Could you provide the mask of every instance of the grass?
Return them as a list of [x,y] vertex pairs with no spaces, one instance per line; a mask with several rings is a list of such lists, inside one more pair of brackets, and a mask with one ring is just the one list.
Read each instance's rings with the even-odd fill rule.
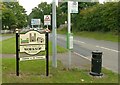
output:
[[[16,52],[15,48],[16,49],[15,41],[16,43],[15,38],[16,37],[5,40],[1,42],[0,41],[0,45],[2,45],[2,49],[0,49],[0,53],[5,54],[15,54]],[[67,51],[68,50],[62,47],[58,46],[57,47],[57,51],[58,53],[62,53]],[[52,52],[52,44],[53,43],[49,42],[49,47],[50,55]]]
[[3,83],[118,83],[118,76],[117,74],[105,69],[102,69],[102,73],[104,73],[104,76],[100,78],[101,77],[93,77],[89,75],[89,71],[87,70],[83,70],[76,68],[71,69],[69,70],[65,69],[63,65],[62,65],[60,61],[58,61],[58,65],[57,69],[51,67],[51,61],[50,64],[49,68],[50,70],[50,76],[48,77],[45,76],[45,60],[41,60],[29,61],[20,62],[20,75],[18,78],[15,74],[15,59],[13,58],[3,58],[2,63],[3,61],[2,66],[2,74],[3,78],[2,76]]
[[[45,60],[38,60],[26,61],[20,62],[20,75],[18,78],[15,74],[15,63],[16,63],[14,58],[2,58],[2,83],[118,83],[118,74],[114,73],[111,71],[107,70],[103,68],[102,71],[103,74],[104,72],[104,76],[100,78],[97,77],[93,77],[89,75],[89,70],[84,70],[76,68],[73,68],[69,70],[65,68],[61,62],[59,61],[58,60],[58,65],[57,69],[53,68],[52,69],[51,62],[50,60],[50,67],[49,65],[50,72],[50,76],[48,77],[45,76]],[[2,45],[2,52],[0,53],[11,54],[15,53],[15,38],[11,38],[9,39],[5,40],[1,42],[0,41],[0,45]],[[67,50],[59,46],[57,46],[58,50],[56,50],[60,53],[67,51]],[[52,53],[52,47],[51,42],[49,42],[50,54]]]
[[[113,34],[115,33],[109,32],[105,32],[107,33],[101,32],[88,32],[85,31],[81,32],[73,32],[74,35],[77,36],[88,38],[92,38],[98,40],[103,40],[115,42],[118,42],[118,37],[119,39],[118,35]],[[67,32],[67,30],[61,29],[63,30],[58,30],[58,33],[62,34],[66,34]]]

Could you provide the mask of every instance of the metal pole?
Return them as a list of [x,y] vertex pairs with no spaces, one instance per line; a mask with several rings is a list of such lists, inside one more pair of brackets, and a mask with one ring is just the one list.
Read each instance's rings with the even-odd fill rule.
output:
[[57,53],[57,41],[56,36],[57,38],[56,31],[56,0],[53,0],[52,5],[52,42],[53,40],[52,44],[53,48],[52,46],[52,66],[55,68],[57,68],[57,55],[56,57]]
[[19,43],[18,39],[19,35],[18,33],[18,29],[16,29],[16,76],[19,76],[19,50],[18,43],[19,45],[18,41]]
[[[70,38],[71,28],[71,20],[70,9],[70,5],[69,7],[70,4],[68,0],[68,38],[69,38]],[[70,69],[71,65],[71,52],[70,48],[68,53],[69,55],[69,63],[68,64]],[[70,47],[69,44],[70,46],[70,41],[68,41],[68,45],[69,43],[68,47],[69,45],[68,49]],[[70,40],[70,39],[67,39],[69,40]]]
[[69,0],[68,2],[68,33],[71,33],[71,18],[70,11]]
[[47,27],[48,29],[48,24]]
[[46,33],[46,76],[49,76],[49,35],[50,34]]

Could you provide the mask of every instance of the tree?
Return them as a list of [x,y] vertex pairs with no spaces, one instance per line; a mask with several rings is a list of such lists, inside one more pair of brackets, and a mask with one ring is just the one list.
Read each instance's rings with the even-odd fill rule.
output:
[[52,10],[51,4],[47,4],[47,2],[43,2],[39,4],[38,7],[33,8],[32,11],[29,16],[29,26],[31,23],[31,19],[34,19],[32,18],[37,19],[41,19],[41,22],[44,23],[44,15],[50,15],[51,14],[51,10]]
[[24,8],[21,6],[20,6],[18,2],[3,2],[3,4],[5,7],[6,8],[2,10],[3,15],[2,18],[2,25],[4,29],[11,29],[9,30],[16,28],[16,27],[21,28],[25,27],[26,25],[27,27],[27,15]]
[[[57,8],[57,19],[58,23],[57,21],[57,27],[61,26],[60,25],[60,24],[64,24],[65,21],[67,21],[68,5],[68,3],[66,2],[62,3],[59,3],[59,6]],[[95,3],[85,2],[78,2],[78,14],[74,14],[72,15],[71,13],[72,17],[72,21],[74,24],[75,20],[76,22],[77,16],[79,16],[80,10],[86,9],[90,7],[91,7],[97,3],[93,2]],[[60,19],[60,17],[61,17],[61,18]]]
[[73,22],[73,26],[76,32],[77,31],[97,31],[106,32],[110,32],[110,31],[115,33],[119,30],[118,27],[118,21],[119,17],[118,17],[120,14],[117,12],[120,10],[118,6],[118,3],[116,3],[110,2],[112,3],[97,4],[89,8],[81,10],[80,14],[76,16],[78,17],[74,18],[77,19]]

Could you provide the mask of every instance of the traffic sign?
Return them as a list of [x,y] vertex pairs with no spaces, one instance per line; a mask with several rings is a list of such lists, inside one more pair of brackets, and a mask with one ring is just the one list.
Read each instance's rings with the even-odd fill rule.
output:
[[44,15],[44,25],[51,25],[51,16],[49,15]]
[[68,5],[70,8],[70,13],[78,13],[78,2],[74,1],[68,1]]
[[40,21],[42,20],[38,19],[31,19],[31,25],[40,25]]

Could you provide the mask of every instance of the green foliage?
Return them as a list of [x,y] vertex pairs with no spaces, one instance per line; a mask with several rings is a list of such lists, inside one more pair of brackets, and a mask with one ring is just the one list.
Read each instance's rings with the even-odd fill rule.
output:
[[[0,53],[5,54],[15,54],[16,53],[16,49],[15,45],[16,47],[15,43],[16,43],[15,37],[13,38],[9,38],[11,39],[3,40],[4,41],[0,42],[0,45],[2,45],[2,49],[0,49]],[[67,51],[66,49],[60,46],[57,46],[57,50],[58,48],[57,52],[59,53],[63,53]],[[53,43],[49,42],[49,51],[51,55],[52,53],[52,44]]]
[[[112,32],[95,32],[83,31],[79,32],[81,31],[76,32],[74,30],[73,33],[76,37],[77,36],[89,38],[92,38],[98,40],[103,40],[115,42],[120,42],[120,39],[118,35],[116,35]],[[67,33],[67,29],[65,28],[61,30],[58,30],[58,33],[66,35],[65,34]],[[119,39],[118,40],[118,38],[119,38]]]
[[[29,26],[31,22],[31,19],[35,18],[36,19],[41,19],[42,23],[44,23],[44,15],[50,15],[52,12],[52,4],[48,4],[46,2],[40,3],[38,6],[38,7],[33,8],[32,11],[29,16]],[[67,2],[63,3],[59,3],[59,4],[56,10],[57,10],[57,29],[61,24],[65,24],[65,21],[67,21],[67,11],[68,13],[67,6],[68,8],[67,3]],[[82,2],[80,3],[79,4],[79,11],[82,9],[95,5],[97,3],[86,3],[88,2],[84,3]],[[50,26],[49,28],[51,28]]]
[[13,29],[13,31],[16,27],[21,28],[27,26],[27,15],[24,8],[21,6],[20,6],[18,2],[3,2],[2,11],[2,28],[5,29],[11,29],[9,30]]
[[52,9],[51,4],[47,4],[47,2],[43,2],[41,3],[37,6],[38,7],[33,8],[31,14],[30,12],[28,22],[30,26],[31,24],[31,19],[41,19],[41,23],[44,24],[44,15],[50,15],[52,11]]
[[76,17],[74,22],[73,23],[73,27],[75,30],[73,31],[91,31],[89,32],[94,31],[109,32],[109,31],[114,32],[117,34],[118,29],[118,25],[117,21],[118,23],[117,19],[118,21],[118,15],[119,15],[118,12],[119,9],[118,10],[118,5],[117,1],[116,3],[114,3],[110,2],[112,3],[97,4],[92,7],[82,10],[81,11],[79,15],[76,16],[78,17]]
[[[65,3],[60,3],[57,8],[57,26],[58,28],[61,24],[65,24],[65,21],[67,21],[68,10],[68,6],[67,2],[63,2]],[[92,6],[96,4],[94,1],[93,3],[87,2],[79,2],[78,5],[78,9],[79,13],[82,9],[85,9]],[[79,14],[73,14],[72,17],[72,22],[76,21],[77,17],[75,17]]]

